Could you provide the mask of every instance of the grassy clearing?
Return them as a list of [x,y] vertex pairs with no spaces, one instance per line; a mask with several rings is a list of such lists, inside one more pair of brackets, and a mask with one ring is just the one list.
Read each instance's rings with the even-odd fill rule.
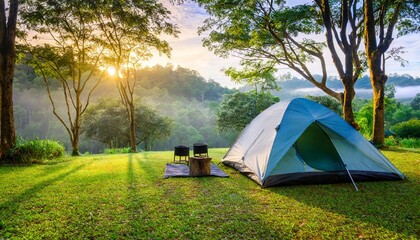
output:
[[[172,160],[172,152],[147,152],[136,154],[98,155],[63,159],[55,163],[16,167],[0,166],[0,238],[23,239],[191,239],[356,239],[360,238],[375,239],[419,239],[420,152],[390,150],[383,153],[407,176],[409,181],[357,183],[361,191],[355,192],[351,184],[344,184],[280,187],[263,189],[249,179],[229,168],[219,165],[231,178],[184,178],[162,179],[166,163]],[[210,149],[210,154],[217,164],[227,149]]]

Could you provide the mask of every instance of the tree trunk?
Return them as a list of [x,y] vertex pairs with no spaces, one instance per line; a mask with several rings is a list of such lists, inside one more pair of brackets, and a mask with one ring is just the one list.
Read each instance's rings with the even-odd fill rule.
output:
[[343,84],[344,88],[344,94],[341,102],[342,104],[342,112],[344,120],[356,129],[358,130],[359,128],[358,124],[355,122],[354,117],[354,113],[352,107],[352,101],[354,97],[355,94],[354,89],[354,85],[353,85],[351,80],[347,81]]
[[[80,131],[80,126],[77,125],[73,131],[72,130],[72,135],[73,135],[71,139],[72,149],[72,156],[79,156],[81,155],[79,151],[79,147]],[[77,124],[79,123],[75,123]]]
[[80,156],[79,147],[79,137],[74,137],[73,141],[72,142],[72,156]]
[[[11,148],[14,146],[16,137],[15,136],[14,116],[13,109],[13,84],[14,62],[14,53],[6,53],[5,61],[2,61],[2,73],[3,77],[1,80],[1,84],[2,88],[1,95],[2,102],[1,113],[2,117],[1,120],[1,139],[2,153],[4,157],[7,157],[10,153]],[[10,52],[14,52],[14,50],[10,50]]]
[[3,159],[9,157],[10,151],[14,145],[16,140],[14,123],[13,102],[13,80],[15,65],[15,55],[16,57],[15,48],[16,25],[18,6],[18,1],[9,1],[9,9],[7,21],[6,20],[5,2],[0,0],[0,74],[1,96],[1,141],[0,158]]
[[71,139],[72,139],[72,156],[80,156],[79,148],[80,130],[81,109],[80,104],[80,96],[75,97],[77,98],[76,100],[79,107],[76,108],[76,114],[74,124],[72,131],[72,135],[73,135]]
[[[388,48],[392,40],[392,31],[388,32],[386,38],[382,37],[377,45],[373,0],[365,0],[363,10],[364,8],[365,46],[366,52],[371,84],[373,93],[373,122],[372,141],[375,146],[382,147],[384,143],[385,132],[384,127],[384,87],[387,80],[387,77],[381,67],[381,60],[384,53]],[[393,20],[395,25],[396,18],[394,18]],[[397,11],[393,14],[397,14],[398,10]],[[385,29],[381,29],[382,32]]]
[[384,103],[384,92],[385,84],[387,76],[380,71],[376,73],[371,73],[371,82],[373,93],[373,122],[372,141],[374,145],[380,147],[384,145],[385,132],[384,125],[385,114]]
[[[339,100],[342,106],[342,113],[344,120],[358,130],[358,125],[354,120],[354,115],[352,107],[352,101],[355,95],[354,89],[354,85],[357,79],[354,75],[355,74],[354,69],[357,69],[359,64],[357,52],[352,50],[358,48],[357,43],[357,35],[354,33],[356,29],[351,29],[352,33],[348,35],[347,29],[349,21],[353,21],[352,17],[352,3],[348,1],[341,1],[340,30],[339,34],[334,35],[334,27],[333,18],[329,1],[327,0],[315,0],[321,11],[326,31],[326,35],[327,45],[330,51],[332,59],[344,88],[344,93],[340,95]],[[341,50],[344,55],[344,66],[336,49],[337,43],[342,46]],[[333,97],[335,95],[328,94]]]
[[372,141],[375,146],[380,147],[384,145],[385,132],[384,125],[385,114],[384,103],[384,95],[385,84],[387,80],[387,77],[381,69],[381,55],[376,53],[372,53],[374,54],[368,55],[367,60],[369,68],[370,80],[372,88],[373,94],[373,116],[372,137]]
[[136,131],[135,116],[135,112],[134,105],[132,102],[129,107],[130,114],[130,138],[131,152],[137,152],[136,135]]

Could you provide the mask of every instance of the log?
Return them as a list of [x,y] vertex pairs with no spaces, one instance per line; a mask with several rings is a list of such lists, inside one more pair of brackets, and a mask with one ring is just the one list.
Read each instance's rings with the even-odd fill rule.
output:
[[190,169],[190,176],[206,176],[210,175],[210,162],[212,158],[204,157],[190,157],[189,161]]

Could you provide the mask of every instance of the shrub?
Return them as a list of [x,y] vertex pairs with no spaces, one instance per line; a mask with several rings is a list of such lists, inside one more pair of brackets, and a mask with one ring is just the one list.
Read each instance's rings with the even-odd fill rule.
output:
[[389,138],[385,138],[385,145],[388,146],[396,146],[398,145],[398,141],[392,136],[387,137]]
[[392,126],[391,129],[394,132],[400,137],[403,138],[420,138],[420,120],[418,119],[411,119],[411,120],[399,123]]
[[48,140],[41,140],[37,139],[29,141],[26,141],[22,139],[18,139],[15,146],[12,150],[11,157],[15,162],[27,163],[34,162],[38,160],[56,158],[64,155],[65,147],[60,143],[56,141]]
[[128,148],[110,148],[110,149],[108,148],[104,150],[104,153],[107,154],[112,154],[125,153],[129,153],[131,152],[131,148],[127,147]]
[[420,139],[411,138],[408,138],[400,140],[400,144],[402,147],[409,148],[420,148]]

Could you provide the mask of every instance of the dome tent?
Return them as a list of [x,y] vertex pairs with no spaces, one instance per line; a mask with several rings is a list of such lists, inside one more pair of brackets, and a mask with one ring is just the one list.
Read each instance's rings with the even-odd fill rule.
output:
[[263,187],[268,187],[276,185],[311,184],[355,181],[385,180],[399,180],[404,179],[404,175],[397,169],[371,144],[356,130],[335,113],[322,105],[303,98],[298,98],[292,100],[282,101],[273,105],[254,118],[251,122],[243,131],[224,157],[221,162],[236,169],[251,178]]

